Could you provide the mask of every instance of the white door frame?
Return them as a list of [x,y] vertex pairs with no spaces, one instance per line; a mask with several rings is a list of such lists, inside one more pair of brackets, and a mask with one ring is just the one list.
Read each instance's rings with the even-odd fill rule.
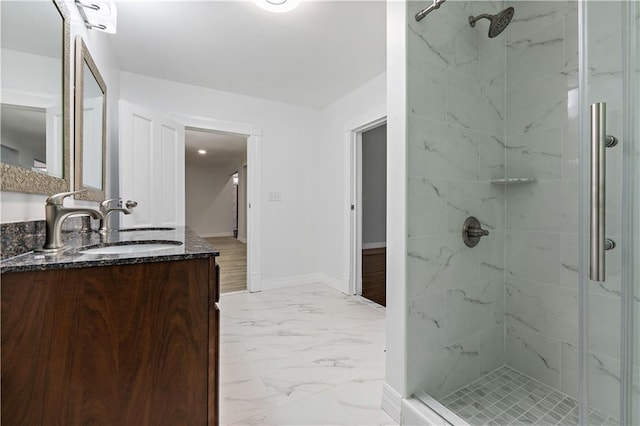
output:
[[258,125],[220,120],[177,113],[173,113],[169,116],[187,127],[247,135],[247,226],[247,291],[252,292],[258,292],[262,290],[261,275],[261,236],[260,232],[261,226],[261,186],[260,182],[261,166],[262,127]]
[[377,127],[387,122],[386,105],[383,105],[348,122],[345,126],[345,155],[344,176],[348,178],[348,183],[345,187],[344,197],[345,201],[345,211],[344,220],[345,228],[343,246],[345,273],[349,288],[349,294],[362,294],[362,273],[361,269],[362,247],[362,184],[361,177],[362,133]]

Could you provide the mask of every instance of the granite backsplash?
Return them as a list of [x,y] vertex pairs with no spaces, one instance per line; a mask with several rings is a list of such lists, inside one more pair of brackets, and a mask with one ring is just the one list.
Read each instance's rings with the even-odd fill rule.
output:
[[[0,224],[0,259],[5,259],[26,253],[38,248],[43,247],[45,240],[45,220],[32,221],[7,223]],[[65,220],[63,226],[63,232],[78,231],[82,226],[83,217],[75,217]],[[94,230],[97,224],[93,224]]]

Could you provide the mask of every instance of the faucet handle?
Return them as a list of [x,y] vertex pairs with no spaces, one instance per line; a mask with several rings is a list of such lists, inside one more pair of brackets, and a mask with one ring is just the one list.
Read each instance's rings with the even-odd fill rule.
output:
[[111,202],[117,201],[121,201],[120,200],[119,198],[111,198],[113,199],[108,199],[101,202],[100,205],[101,208],[107,208]]
[[127,209],[131,209],[137,207],[138,203],[135,201],[131,200],[127,200],[126,204],[125,205]]
[[47,198],[46,203],[48,205],[62,205],[64,201],[65,198],[76,194],[81,194],[86,192],[86,190],[77,190],[79,191],[65,192],[51,195],[51,196]]

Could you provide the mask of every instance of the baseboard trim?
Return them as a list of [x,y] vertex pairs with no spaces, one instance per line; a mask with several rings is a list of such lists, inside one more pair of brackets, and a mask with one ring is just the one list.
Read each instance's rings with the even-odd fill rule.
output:
[[402,397],[401,394],[396,391],[391,386],[386,383],[383,384],[382,399],[382,408],[397,424],[401,424]]
[[221,233],[212,233],[202,234],[200,235],[202,238],[206,238],[225,237],[232,237],[234,236],[233,232],[225,232]]
[[252,293],[254,292],[258,292],[262,291],[262,277],[261,273],[257,272],[250,273],[247,269],[247,279],[248,277],[247,286],[247,290]]
[[342,280],[335,278],[323,273],[316,273],[317,279],[319,281],[345,294],[350,294],[349,289],[349,285],[348,281],[344,283]]
[[280,288],[302,285],[313,283],[322,283],[339,291],[345,294],[348,294],[348,283],[344,283],[340,280],[329,276],[323,273],[312,273],[308,274],[271,279],[266,280],[262,279],[262,290],[266,290]]
[[318,278],[318,274],[307,274],[303,275],[293,276],[270,279],[262,279],[261,286],[262,290],[267,290],[288,287],[308,284],[313,283],[320,282],[322,281]]
[[247,244],[247,241],[246,237],[237,237],[238,241],[243,242],[241,243]]

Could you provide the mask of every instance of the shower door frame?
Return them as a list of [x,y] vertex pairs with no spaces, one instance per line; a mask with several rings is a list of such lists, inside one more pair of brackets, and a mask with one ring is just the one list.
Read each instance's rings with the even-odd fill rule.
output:
[[[623,152],[622,172],[623,178],[621,205],[621,236],[616,250],[621,250],[621,297],[620,316],[620,381],[619,420],[621,425],[632,424],[632,405],[634,330],[633,296],[635,259],[640,253],[635,253],[640,225],[637,193],[640,188],[640,182],[633,182],[638,166],[635,153],[640,151],[640,140],[634,122],[640,112],[639,97],[640,84],[634,76],[634,68],[640,63],[637,27],[635,21],[637,2],[621,1],[622,17],[620,24],[622,36],[622,91],[623,127],[620,139]],[[588,424],[589,383],[588,365],[589,349],[589,288],[593,284],[588,277],[589,263],[588,247],[589,241],[589,195],[591,191],[589,171],[590,155],[589,142],[590,138],[588,85],[589,73],[589,1],[583,0],[578,4],[579,60],[579,132],[580,136],[579,157],[581,166],[579,204],[579,253],[580,265],[579,288],[579,357],[579,424]]]
[[637,250],[640,239],[639,231],[640,225],[640,210],[638,202],[638,192],[640,188],[640,182],[632,180],[638,176],[638,154],[640,150],[640,137],[637,120],[640,113],[640,83],[635,76],[634,68],[640,71],[640,48],[638,23],[634,20],[640,13],[638,1],[624,3],[622,28],[623,40],[623,115],[624,131],[623,136],[628,143],[623,148],[623,174],[627,177],[623,179],[622,198],[622,219],[623,235],[629,236],[621,241],[622,257],[622,267],[621,348],[622,352],[621,373],[621,424],[632,424],[640,419],[633,417],[634,404],[640,404],[633,397],[633,383],[634,369],[633,360],[638,356],[634,352],[634,338],[638,339],[638,330],[633,329],[637,325],[633,305],[635,280],[639,279],[637,267],[634,263],[640,254]]

